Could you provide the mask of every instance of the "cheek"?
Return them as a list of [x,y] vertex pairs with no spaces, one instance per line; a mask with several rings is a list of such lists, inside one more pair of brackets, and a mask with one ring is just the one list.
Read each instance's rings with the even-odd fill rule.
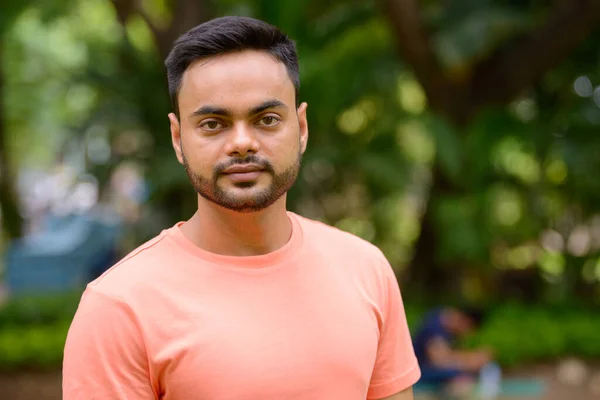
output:
[[290,166],[297,159],[299,151],[299,141],[296,139],[292,140],[286,140],[281,142],[275,147],[271,148],[269,156],[277,169],[284,169]]

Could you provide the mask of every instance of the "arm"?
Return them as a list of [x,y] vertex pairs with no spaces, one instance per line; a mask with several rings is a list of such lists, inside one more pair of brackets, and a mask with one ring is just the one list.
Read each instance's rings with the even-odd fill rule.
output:
[[376,360],[367,396],[368,399],[381,399],[412,400],[412,386],[419,380],[421,373],[414,351],[398,283],[391,267],[386,261],[384,267],[384,280],[382,289],[382,297],[379,303],[379,307],[381,311],[381,320],[380,335]]
[[457,368],[465,370],[476,371],[491,361],[492,358],[490,353],[484,350],[461,351],[452,349],[446,340],[441,337],[436,337],[429,341],[427,348],[427,354],[429,359],[433,365],[442,368]]
[[157,398],[149,377],[149,367],[144,345],[132,310],[123,302],[103,294],[88,286],[83,296],[68,333],[64,354],[63,369],[63,400],[148,400]]

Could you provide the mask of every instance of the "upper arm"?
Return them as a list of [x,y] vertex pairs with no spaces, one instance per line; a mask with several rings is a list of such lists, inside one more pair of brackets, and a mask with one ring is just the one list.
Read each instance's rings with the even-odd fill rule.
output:
[[435,365],[441,365],[449,362],[450,358],[452,354],[452,350],[449,344],[445,338],[441,336],[436,336],[428,340],[426,344],[426,350],[427,356],[431,363]]
[[398,399],[412,399],[412,392],[410,388],[420,379],[420,369],[414,351],[398,283],[392,269],[386,261],[382,301],[380,305],[382,312],[382,322],[376,360],[368,392],[368,399],[379,399],[392,395],[403,396]]
[[149,376],[148,362],[143,341],[131,309],[123,302],[112,298],[88,288],[84,294],[69,330],[64,352],[63,371],[63,400],[112,399],[148,400],[156,398]]

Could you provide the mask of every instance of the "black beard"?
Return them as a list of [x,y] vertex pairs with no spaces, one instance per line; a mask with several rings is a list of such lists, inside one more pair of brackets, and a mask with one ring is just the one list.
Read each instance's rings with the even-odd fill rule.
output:
[[[186,158],[182,147],[182,157],[185,170],[192,185],[197,193],[204,198],[224,208],[241,213],[246,213],[264,210],[275,202],[291,189],[298,176],[303,154],[299,151],[295,161],[281,173],[275,173],[274,169],[268,161],[260,159],[255,155],[251,155],[244,158],[233,158],[228,162],[216,165],[213,169],[212,177],[208,178],[199,174],[192,170]],[[249,163],[259,165],[267,173],[271,174],[272,180],[270,186],[252,195],[240,196],[229,193],[218,186],[218,180],[224,170],[234,165],[247,164]],[[257,183],[250,181],[234,183],[236,187],[242,189],[250,189]]]

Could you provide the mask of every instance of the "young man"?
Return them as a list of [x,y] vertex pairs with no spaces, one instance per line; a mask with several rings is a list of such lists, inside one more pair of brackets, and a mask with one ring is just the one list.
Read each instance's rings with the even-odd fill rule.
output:
[[[493,356],[488,349],[460,350],[455,348],[456,341],[472,333],[482,325],[483,315],[480,311],[472,309],[463,309],[452,307],[444,307],[433,310],[427,314],[414,337],[414,346],[422,374],[419,384],[435,385],[441,390],[447,391],[456,397],[471,393],[475,388],[477,382],[484,383],[488,386],[488,382],[482,382],[481,378],[487,381],[491,379],[497,380],[496,367],[492,364]],[[493,369],[493,376],[489,375]]]
[[66,342],[63,376],[64,399],[191,400],[257,399],[306,400],[413,399],[411,387],[421,377],[407,326],[399,288],[389,263],[377,248],[359,238],[286,211],[286,193],[296,179],[308,140],[307,103],[296,104],[299,82],[297,57],[294,43],[273,26],[251,18],[224,17],[199,25],[177,40],[166,62],[174,112],[169,115],[172,145],[198,196],[198,210],[191,218],[163,231],[87,286]]

